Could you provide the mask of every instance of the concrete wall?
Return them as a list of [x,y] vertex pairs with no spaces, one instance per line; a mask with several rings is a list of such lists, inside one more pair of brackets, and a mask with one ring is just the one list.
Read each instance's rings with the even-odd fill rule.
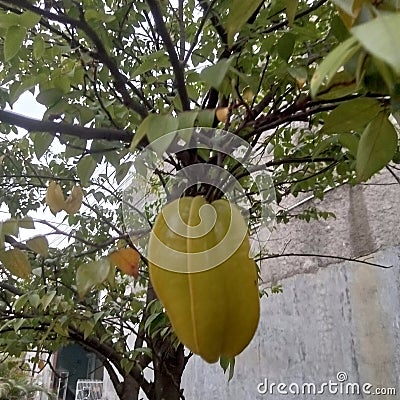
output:
[[[276,258],[263,262],[262,273],[266,284],[282,284],[284,292],[263,299],[261,320],[256,336],[248,348],[237,359],[234,379],[228,383],[218,364],[210,365],[195,357],[189,362],[183,378],[186,400],[192,400],[301,399],[361,399],[374,397],[363,394],[362,385],[370,383],[373,387],[364,387],[372,392],[378,387],[397,388],[397,395],[379,395],[378,399],[400,399],[400,191],[400,187],[390,174],[380,176],[370,184],[353,187],[346,185],[328,193],[324,202],[314,204],[321,209],[335,212],[336,219],[308,223],[299,221],[278,227],[271,237],[270,244],[271,253],[306,253],[357,257],[387,266],[394,265],[392,269],[383,269],[362,264],[312,256]],[[271,390],[271,383],[299,384],[312,383],[318,386],[325,382],[339,383],[336,376],[340,372],[347,373],[347,380],[337,386],[338,394],[330,394],[329,387],[324,387],[324,394],[316,395],[279,394],[275,387],[272,395],[259,393]],[[359,384],[360,395],[345,392],[347,383]],[[292,211],[298,212],[310,202]],[[291,388],[294,392],[298,388],[292,384]]]

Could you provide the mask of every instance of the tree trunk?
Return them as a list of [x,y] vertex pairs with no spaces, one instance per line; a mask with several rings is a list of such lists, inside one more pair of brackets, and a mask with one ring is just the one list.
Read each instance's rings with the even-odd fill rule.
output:
[[184,348],[183,345],[179,345],[176,351],[169,342],[168,348],[165,344],[165,338],[159,350],[153,360],[154,366],[154,398],[151,400],[177,400],[184,399],[183,392],[180,387],[181,379],[185,366]]
[[128,375],[124,375],[124,381],[122,385],[122,390],[120,394],[119,395],[120,400],[138,400],[139,392],[139,388],[138,384],[135,379]]

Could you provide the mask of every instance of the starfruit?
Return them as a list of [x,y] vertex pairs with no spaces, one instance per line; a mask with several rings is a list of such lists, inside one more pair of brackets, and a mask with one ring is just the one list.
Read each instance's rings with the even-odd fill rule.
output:
[[64,206],[65,201],[63,193],[61,187],[55,181],[51,181],[48,188],[46,192],[46,196],[45,200],[51,211],[55,214],[62,210]]
[[216,362],[221,357],[232,358],[241,353],[251,340],[257,328],[260,310],[256,263],[249,255],[250,247],[246,223],[238,207],[223,199],[208,203],[203,196],[179,198],[166,205],[156,219],[150,236],[148,252],[150,277],[154,290],[165,308],[177,337],[189,349],[210,363]]
[[69,214],[74,214],[78,212],[82,204],[83,196],[83,192],[81,187],[76,185],[72,187],[71,194],[70,194],[65,201],[63,209]]

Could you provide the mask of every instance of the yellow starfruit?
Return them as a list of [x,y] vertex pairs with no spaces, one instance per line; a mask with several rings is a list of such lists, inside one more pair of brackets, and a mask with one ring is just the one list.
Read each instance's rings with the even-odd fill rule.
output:
[[61,187],[55,181],[51,181],[48,188],[46,192],[46,196],[45,200],[51,211],[55,214],[62,210],[65,202],[64,196]]
[[82,205],[83,195],[82,187],[74,185],[72,189],[70,194],[65,201],[63,208],[67,213],[71,215],[77,213]]
[[201,196],[180,198],[166,205],[156,219],[151,232],[148,251],[150,279],[157,295],[164,306],[177,336],[185,346],[208,362],[213,363],[221,357],[233,358],[244,350],[251,340],[257,328],[260,310],[256,263],[249,255],[250,247],[246,223],[238,207],[223,199],[209,203]]

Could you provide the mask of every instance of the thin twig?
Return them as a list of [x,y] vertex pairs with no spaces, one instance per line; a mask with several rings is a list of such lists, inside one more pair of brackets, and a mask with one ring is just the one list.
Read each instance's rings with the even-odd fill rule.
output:
[[154,19],[155,24],[164,44],[169,56],[170,62],[175,74],[176,84],[179,95],[182,105],[184,111],[190,109],[190,102],[186,87],[185,81],[183,64],[179,60],[173,43],[171,37],[168,32],[165,23],[160,6],[159,1],[157,0],[146,0],[149,6]]
[[309,253],[288,253],[284,254],[273,254],[261,257],[255,260],[256,262],[265,260],[270,259],[286,257],[315,257],[333,259],[344,261],[354,262],[376,267],[384,269],[389,269],[393,267],[393,265],[388,266],[367,261],[356,259],[358,258],[352,258],[340,256],[332,255],[319,254]]

